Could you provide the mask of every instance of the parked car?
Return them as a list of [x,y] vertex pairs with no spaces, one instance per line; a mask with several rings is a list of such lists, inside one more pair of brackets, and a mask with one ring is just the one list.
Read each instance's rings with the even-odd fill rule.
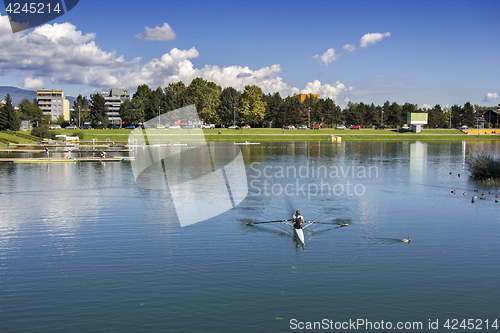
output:
[[250,129],[251,128],[250,125],[246,124],[248,125],[246,125],[241,128],[246,129]]
[[193,125],[188,125],[184,126],[184,129],[193,129],[196,127]]
[[178,125],[171,125],[173,126],[169,126],[168,129],[178,129],[182,128]]
[[357,125],[358,126],[351,126],[350,129],[361,129],[361,126]]
[[306,125],[302,125],[297,128],[299,129],[307,129],[307,126]]
[[215,125],[213,124],[205,124],[200,127],[203,129],[214,129],[215,127]]
[[463,126],[458,127],[458,129],[463,130],[467,130],[469,127],[467,125],[463,125]]
[[112,126],[111,124],[109,128],[112,129],[120,129],[120,127],[118,125],[114,124]]
[[79,128],[75,125],[68,125],[70,126],[66,126],[65,129],[77,129]]
[[59,125],[49,125],[48,128],[51,129],[61,129],[61,126]]
[[135,129],[135,126],[133,125],[129,125],[124,128],[126,129]]
[[311,129],[321,129],[321,126],[318,125],[316,126],[311,127]]
[[92,129],[92,127],[90,125],[86,124],[82,126],[82,129]]
[[239,127],[235,125],[231,125],[233,126],[229,126],[228,129],[236,129]]
[[101,124],[102,125],[98,125],[97,124],[96,129],[106,129],[106,126]]
[[283,126],[282,129],[290,129],[290,127],[288,126]]
[[291,129],[295,129],[295,126],[293,125],[289,125],[288,128]]
[[375,128],[377,129],[386,129],[387,127],[387,125],[380,125]]
[[403,127],[402,125],[402,129],[407,130],[411,129],[410,128],[406,123]]
[[336,129],[341,130],[345,130],[346,128],[346,126],[342,125],[338,126],[337,125]]

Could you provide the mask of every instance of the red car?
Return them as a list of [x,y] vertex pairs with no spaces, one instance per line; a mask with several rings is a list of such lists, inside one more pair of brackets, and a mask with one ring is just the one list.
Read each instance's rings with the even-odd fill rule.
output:
[[321,126],[314,126],[312,127],[310,128],[312,129],[321,129]]
[[361,129],[361,126],[351,126],[350,129]]

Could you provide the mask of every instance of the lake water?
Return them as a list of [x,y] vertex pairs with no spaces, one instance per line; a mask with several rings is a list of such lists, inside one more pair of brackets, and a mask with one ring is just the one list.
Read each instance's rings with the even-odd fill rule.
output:
[[[494,203],[498,188],[478,185],[469,179],[465,163],[467,151],[485,151],[499,157],[500,142],[374,142],[331,144],[305,143],[272,143],[242,147],[249,189],[247,198],[233,209],[207,220],[181,228],[170,195],[166,191],[141,188],[135,182],[131,163],[0,164],[0,332],[276,332],[297,331],[315,322],[330,323],[332,331],[349,331],[345,324],[358,320],[360,331],[395,331],[399,322],[409,332],[450,331],[445,326],[447,319],[458,319],[457,329],[463,319],[474,319],[474,330],[499,331],[491,327],[500,317],[500,203]],[[292,237],[291,228],[282,224],[246,225],[250,222],[288,219],[297,208],[307,220],[337,223],[330,225],[314,225],[305,230],[306,242],[304,248]],[[485,192],[486,200],[471,202],[471,197]],[[437,320],[438,330],[429,330],[429,323]],[[410,244],[399,241],[411,237]]]

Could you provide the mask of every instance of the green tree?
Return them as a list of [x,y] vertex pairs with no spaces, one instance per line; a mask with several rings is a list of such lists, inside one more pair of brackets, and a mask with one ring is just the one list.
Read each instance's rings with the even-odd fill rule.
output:
[[174,110],[183,107],[192,104],[192,102],[187,91],[187,87],[185,85],[182,81],[177,81],[179,82],[169,84],[165,89],[165,95],[168,95],[173,101]]
[[347,124],[352,125],[362,125],[363,123],[363,119],[362,114],[358,111],[359,105],[360,104],[349,101],[345,109],[344,110],[345,117]]
[[19,130],[20,125],[20,121],[18,116],[14,108],[10,94],[7,93],[5,97],[5,102],[1,109],[0,116],[0,130],[15,130],[15,131]]
[[145,121],[144,110],[141,106],[139,101],[136,98],[131,100],[126,100],[120,105],[119,114],[122,121],[133,124],[143,123]]
[[242,117],[247,123],[251,122],[255,124],[259,122],[264,119],[266,108],[266,104],[263,100],[263,94],[261,88],[254,85],[247,85],[244,90],[241,96],[240,103],[240,113]]
[[390,115],[390,103],[391,102],[387,101],[383,104],[382,109],[382,124],[389,124],[388,119]]
[[320,125],[323,121],[323,112],[321,100],[312,94],[308,94],[302,103],[301,108],[301,116],[302,120],[299,125],[304,124],[308,124],[310,119],[311,125]]
[[165,106],[165,102],[164,104],[165,98],[164,93],[162,88],[159,87],[155,90],[150,90],[147,95],[143,100],[144,112],[144,116],[145,120],[149,120],[154,118],[158,116],[162,113],[166,113]]
[[29,100],[25,99],[23,99],[18,105],[19,118],[22,120],[30,120],[31,124],[35,124],[42,121],[43,112],[42,111],[38,106],[35,100],[32,104]]
[[463,125],[467,125],[470,127],[474,126],[476,123],[476,113],[473,106],[472,106],[470,102],[466,102],[468,103],[465,103],[462,109],[462,123]]
[[387,123],[394,126],[401,126],[403,122],[402,119],[402,115],[401,106],[399,105],[395,102],[394,102],[390,105],[389,109],[389,113],[387,117]]
[[107,115],[108,108],[105,104],[105,99],[101,94],[97,93],[92,95],[91,96],[89,118],[92,127],[94,127],[101,123],[107,125],[109,121]]
[[376,108],[372,102],[372,105],[374,109],[374,116],[373,116],[375,126],[376,125],[383,125],[382,120],[382,114],[383,108],[380,106],[376,106]]
[[200,118],[206,123],[220,123],[220,120],[218,112],[220,102],[219,97],[221,93],[221,87],[210,81],[207,81],[198,77],[193,79],[187,89],[190,99],[197,108]]
[[[280,127],[284,125],[297,124],[301,123],[301,116],[300,112],[302,103],[299,97],[295,96],[289,97],[284,99],[279,115],[277,127]],[[281,126],[278,125],[281,124]]]
[[65,120],[63,115],[60,115],[56,120],[54,123],[60,125],[62,129],[63,128],[64,128],[69,125],[69,122]]
[[451,119],[452,127],[456,127],[461,125],[463,120],[462,117],[462,109],[458,104],[457,106],[456,104],[451,107],[451,115],[450,113]]
[[219,97],[220,102],[219,107],[219,116],[221,124],[232,124],[233,122],[239,107],[240,97],[241,94],[235,89],[232,87],[228,87],[223,89]]
[[85,97],[80,94],[79,94],[75,101],[73,103],[73,116],[75,120],[75,124],[77,122],[79,127],[82,127],[81,126],[84,122],[89,121],[89,112],[90,108],[89,106],[89,102],[86,97]]
[[332,126],[343,123],[341,108],[337,105],[335,103],[331,98],[327,98],[326,100],[321,100],[322,102],[322,106],[324,119],[324,123],[328,125]]
[[447,124],[445,115],[440,105],[438,104],[428,111],[428,127],[431,128],[443,128],[448,127]]
[[273,127],[280,127],[284,125],[283,120],[281,114],[283,103],[283,99],[279,93],[275,92],[274,94],[269,93],[263,96],[263,100],[266,104],[266,109],[265,114],[264,121],[269,124]]

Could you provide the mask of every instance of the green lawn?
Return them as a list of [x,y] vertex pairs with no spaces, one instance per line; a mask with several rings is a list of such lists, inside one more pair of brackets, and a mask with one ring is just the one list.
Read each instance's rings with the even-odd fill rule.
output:
[[[500,136],[487,136],[483,135],[479,137],[471,135],[467,135],[456,129],[424,129],[421,133],[417,134],[407,131],[402,131],[398,134],[395,129],[377,130],[370,129],[352,130],[321,129],[319,130],[284,130],[284,135],[282,129],[257,128],[249,129],[241,129],[233,130],[216,128],[218,129],[199,130],[201,129],[189,130],[183,130],[153,129],[147,130],[151,141],[177,141],[181,135],[184,140],[189,131],[193,140],[199,139],[202,133],[207,141],[291,141],[323,140],[326,141],[333,135],[342,137],[342,141],[379,140],[401,141],[410,140],[500,140]],[[89,141],[93,139],[100,141],[127,142],[132,130],[123,129],[81,130],[62,130],[53,130],[57,134],[64,134],[72,137],[76,132],[80,132],[84,133],[84,140]],[[132,132],[142,134],[142,130],[138,129]],[[152,135],[160,134],[157,140]],[[217,134],[221,130],[222,134]]]
[[[8,134],[4,132],[0,132],[0,137],[3,138],[14,140],[21,144],[28,144],[37,143],[32,141],[31,140],[19,137],[9,134]],[[0,143],[0,147],[5,148],[6,146],[6,144],[4,144]]]

